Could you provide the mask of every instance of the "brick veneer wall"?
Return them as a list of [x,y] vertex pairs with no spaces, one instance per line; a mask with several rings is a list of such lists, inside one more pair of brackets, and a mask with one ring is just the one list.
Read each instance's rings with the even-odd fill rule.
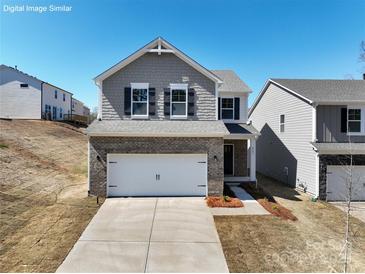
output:
[[[106,194],[106,182],[107,154],[110,153],[196,153],[208,153],[208,195],[223,195],[224,176],[223,171],[223,138],[189,138],[175,137],[176,138],[167,137],[89,137],[90,149],[90,156],[89,160],[90,168],[90,194],[104,197]],[[217,160],[213,159],[216,155]]]
[[234,146],[234,176],[248,176],[247,159],[247,140],[224,140],[224,144],[233,144]]
[[[350,155],[320,155],[319,158],[319,198],[322,200],[326,200],[326,196],[327,196],[326,192],[327,176],[327,166],[330,165],[349,165],[350,163]],[[353,165],[365,165],[365,155],[353,155]]]

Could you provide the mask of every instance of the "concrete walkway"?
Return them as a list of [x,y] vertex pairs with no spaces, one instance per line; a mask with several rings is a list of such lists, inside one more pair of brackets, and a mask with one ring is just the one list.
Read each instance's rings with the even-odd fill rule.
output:
[[242,188],[238,186],[230,186],[230,189],[234,192],[235,196],[241,200],[244,205],[244,207],[238,208],[212,208],[210,209],[213,215],[219,216],[232,215],[265,215],[270,214],[267,210],[262,207],[253,197]]
[[203,198],[116,198],[107,199],[94,217],[57,272],[229,272],[226,262],[212,216]]

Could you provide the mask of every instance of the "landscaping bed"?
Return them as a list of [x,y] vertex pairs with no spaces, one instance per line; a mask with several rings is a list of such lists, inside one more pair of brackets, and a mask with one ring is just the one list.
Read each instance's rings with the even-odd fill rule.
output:
[[206,202],[208,206],[212,208],[217,207],[235,208],[239,208],[244,206],[242,202],[237,198],[233,198],[228,196],[224,196],[216,197],[210,196],[206,198]]
[[242,188],[246,190],[248,193],[256,199],[258,203],[274,216],[279,217],[285,220],[297,221],[297,217],[288,209],[283,206],[275,200],[275,198],[266,192],[259,186],[252,184],[244,183],[246,184],[242,184]]

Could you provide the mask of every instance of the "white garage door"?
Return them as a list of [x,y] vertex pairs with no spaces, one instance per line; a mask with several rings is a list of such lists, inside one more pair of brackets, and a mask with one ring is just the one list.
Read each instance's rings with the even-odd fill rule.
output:
[[108,154],[107,185],[108,196],[205,196],[207,187],[207,154]]
[[[350,180],[350,166],[327,166],[327,200],[332,201],[343,201],[348,199],[348,195],[349,191],[348,187]],[[365,166],[353,166],[352,173],[352,200],[363,201],[365,200]]]

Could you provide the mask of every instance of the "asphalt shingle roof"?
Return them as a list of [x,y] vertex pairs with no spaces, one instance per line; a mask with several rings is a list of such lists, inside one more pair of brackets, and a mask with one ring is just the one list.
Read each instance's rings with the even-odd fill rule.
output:
[[225,125],[228,131],[232,134],[249,134],[260,135],[260,133],[250,124],[240,124],[230,123],[226,123]]
[[327,80],[305,79],[270,79],[273,81],[287,88],[312,101],[317,103],[326,102],[352,102],[365,101],[365,80]]
[[201,136],[222,136],[230,134],[221,120],[215,121],[175,121],[165,120],[161,121],[141,120],[95,120],[87,129],[87,133],[90,135],[113,135],[113,134],[121,136],[139,136],[143,135],[148,136],[174,136],[178,137]]
[[250,92],[252,91],[250,87],[243,81],[239,78],[239,77],[234,71],[230,70],[211,70],[214,74],[218,76],[223,82],[223,83],[218,89],[218,91],[233,92]]

